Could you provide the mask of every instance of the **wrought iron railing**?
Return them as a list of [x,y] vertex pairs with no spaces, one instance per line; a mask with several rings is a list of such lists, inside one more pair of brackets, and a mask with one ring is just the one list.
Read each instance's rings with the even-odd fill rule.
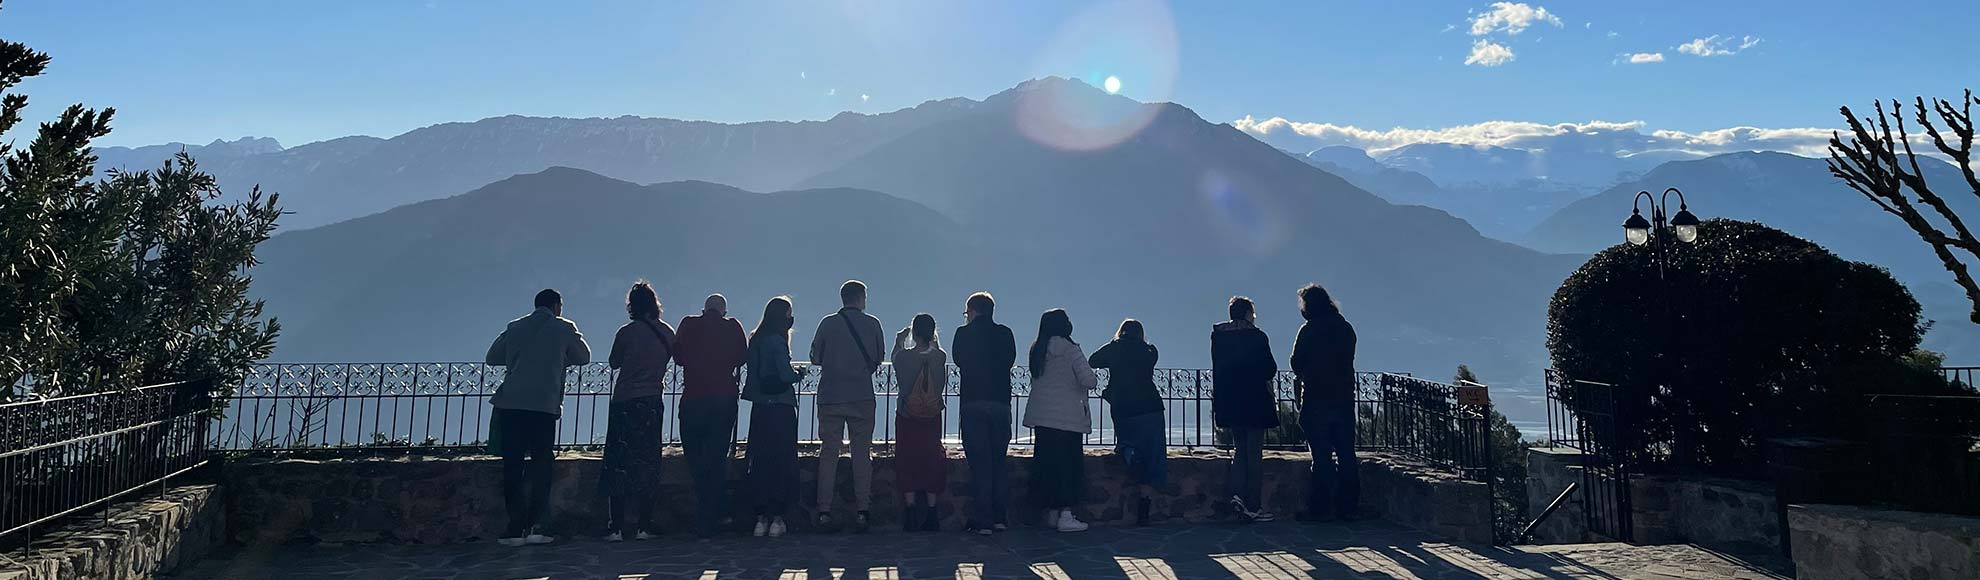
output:
[[[502,381],[503,369],[475,363],[274,363],[257,365],[227,401],[225,418],[214,423],[209,439],[216,450],[237,451],[472,449],[485,443],[491,410],[487,401]],[[1394,374],[1356,373],[1358,448],[1399,452],[1440,465],[1481,469],[1484,461],[1468,448],[1490,424],[1474,410],[1460,410],[1451,386]],[[1166,368],[1155,370],[1155,385],[1163,400],[1168,445],[1187,448],[1221,446],[1212,415],[1213,372],[1207,369]],[[560,449],[603,446],[615,372],[601,362],[574,367],[566,375],[564,411],[555,442]],[[899,386],[888,364],[873,377],[876,402],[875,442],[892,443]],[[1095,429],[1084,438],[1089,446],[1111,446],[1117,440],[1108,402],[1099,396],[1109,377],[1101,370],[1101,383],[1088,398]],[[1031,384],[1027,367],[1013,367],[1013,444],[1028,445],[1032,434],[1020,424]],[[810,373],[797,387],[801,440],[816,441],[815,403],[818,373]],[[953,444],[958,433],[959,373],[950,365],[943,434]],[[1296,380],[1290,371],[1278,373],[1274,387],[1284,416],[1296,416]],[[669,372],[664,395],[668,407],[676,409],[682,392],[679,372]],[[679,426],[670,412],[662,433],[666,443],[679,443]],[[1278,448],[1304,448],[1303,440],[1291,435],[1272,442]],[[742,402],[736,434],[747,433],[748,401]]]
[[109,506],[117,498],[142,489],[164,490],[170,479],[205,464],[209,447],[206,437],[211,413],[210,382],[170,383],[120,391],[0,404],[0,542],[24,541],[34,529],[57,519]]

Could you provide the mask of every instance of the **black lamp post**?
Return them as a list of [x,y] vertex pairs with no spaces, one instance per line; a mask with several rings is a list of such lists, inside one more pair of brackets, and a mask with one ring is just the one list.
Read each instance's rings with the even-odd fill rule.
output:
[[[1676,377],[1676,355],[1674,346],[1677,322],[1672,306],[1673,295],[1666,275],[1674,241],[1691,245],[1698,240],[1700,220],[1688,210],[1683,193],[1676,188],[1669,188],[1660,196],[1653,196],[1649,191],[1640,191],[1633,200],[1632,214],[1623,224],[1626,242],[1636,246],[1651,245],[1658,270],[1665,328],[1653,368],[1655,385],[1668,392]],[[1681,412],[1685,414],[1684,427],[1673,433],[1681,438],[1675,446],[1673,459],[1680,465],[1692,464],[1692,444],[1696,441],[1691,426],[1695,424],[1692,411],[1687,404]],[[1667,220],[1668,198],[1673,192],[1679,196],[1679,210]],[[1652,217],[1647,221],[1641,214],[1641,204],[1647,197],[1651,205]]]

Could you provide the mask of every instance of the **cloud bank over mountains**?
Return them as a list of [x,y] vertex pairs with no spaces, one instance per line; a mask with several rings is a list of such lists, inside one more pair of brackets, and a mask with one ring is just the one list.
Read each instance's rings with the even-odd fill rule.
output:
[[1232,126],[1276,147],[1290,151],[1303,152],[1329,146],[1349,146],[1366,150],[1376,157],[1405,146],[1421,144],[1447,144],[1557,152],[1606,152],[1620,158],[1649,154],[1673,157],[1699,157],[1733,152],[1774,151],[1812,157],[1826,157],[1826,145],[1833,128],[1763,128],[1743,126],[1697,132],[1651,129],[1641,121],[1621,122],[1600,121],[1549,124],[1519,121],[1496,121],[1434,129],[1396,128],[1377,130],[1347,125],[1294,121],[1280,117],[1258,118],[1249,115],[1231,122]]

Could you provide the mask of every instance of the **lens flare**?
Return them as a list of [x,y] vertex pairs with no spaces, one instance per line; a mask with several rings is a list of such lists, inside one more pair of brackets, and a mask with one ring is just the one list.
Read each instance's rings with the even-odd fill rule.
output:
[[1116,97],[1125,87],[1122,79],[1134,79],[1133,98],[1147,102],[1168,101],[1176,79],[1178,58],[1177,31],[1167,3],[1157,0],[1115,0],[1086,7],[1064,22],[1035,57],[1035,76],[1049,79],[1034,83],[1018,97],[1015,121],[1020,131],[1032,140],[1046,146],[1068,151],[1088,151],[1108,148],[1132,138],[1154,120],[1161,108]]
[[1271,197],[1222,172],[1213,170],[1205,174],[1199,182],[1199,192],[1205,207],[1205,214],[1216,231],[1230,244],[1251,254],[1261,256],[1277,250],[1286,242],[1288,229],[1280,209]]

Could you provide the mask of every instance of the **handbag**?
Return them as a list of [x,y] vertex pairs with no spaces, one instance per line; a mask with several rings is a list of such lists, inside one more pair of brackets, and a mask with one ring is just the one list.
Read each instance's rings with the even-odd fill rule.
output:
[[945,407],[944,397],[933,386],[935,382],[930,376],[931,372],[936,372],[935,365],[924,364],[907,394],[902,410],[905,416],[918,419],[927,419],[940,417]]

